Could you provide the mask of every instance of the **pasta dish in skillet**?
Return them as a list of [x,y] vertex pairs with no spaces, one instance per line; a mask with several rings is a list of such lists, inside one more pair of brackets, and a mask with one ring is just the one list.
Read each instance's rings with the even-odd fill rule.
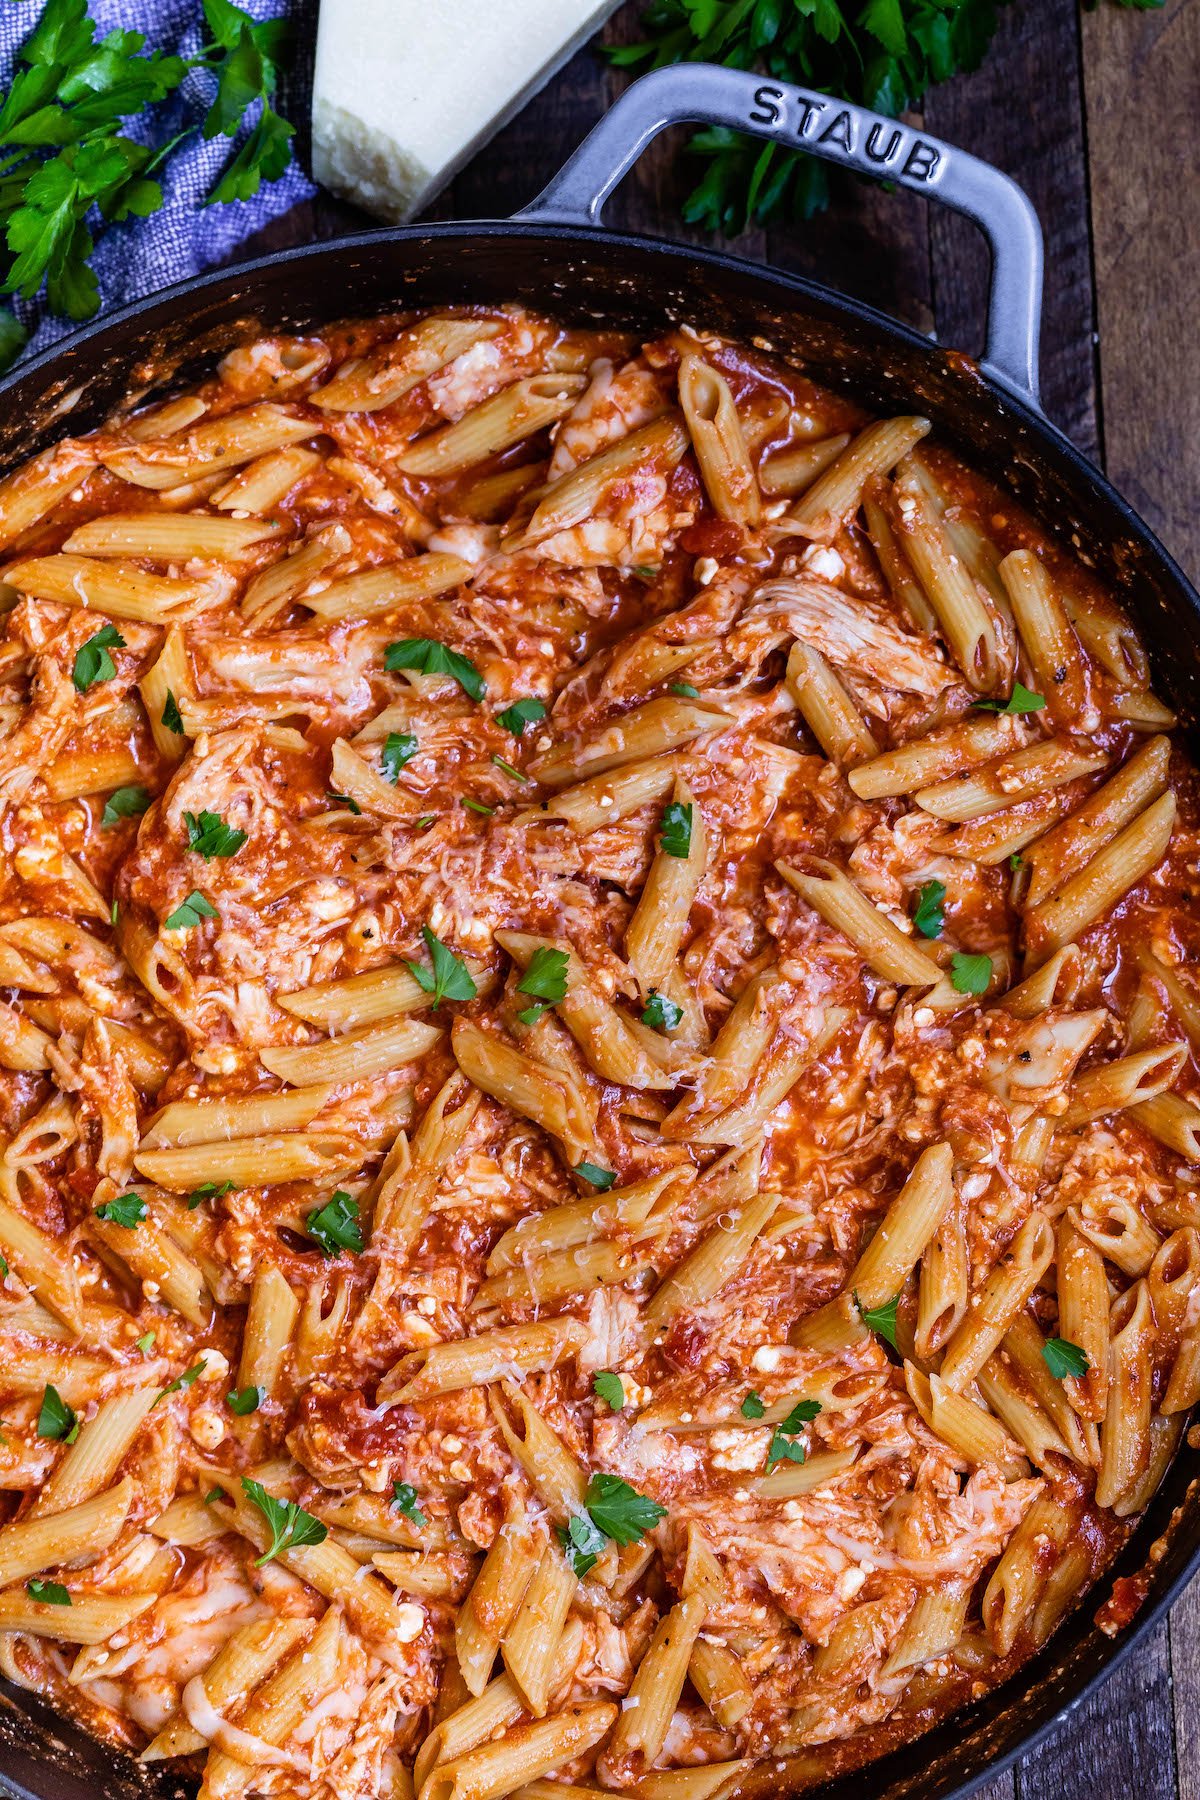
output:
[[201,1770],[203,1800],[270,1794],[301,1800],[573,1800],[598,1790],[677,1800],[801,1788],[906,1740],[999,1681],[1049,1635],[1113,1556],[1163,1475],[1200,1391],[1200,1002],[1194,781],[1133,631],[1091,572],[907,416],[875,422],[762,350],[681,329],[645,345],[510,310],[398,316],[235,349],[207,385],[41,454],[0,485],[3,870],[0,891],[0,1670],[146,1760]]

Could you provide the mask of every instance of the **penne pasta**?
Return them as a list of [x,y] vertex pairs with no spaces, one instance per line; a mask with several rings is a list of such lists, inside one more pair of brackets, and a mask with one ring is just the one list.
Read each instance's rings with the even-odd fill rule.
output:
[[779,862],[776,867],[787,883],[820,914],[826,923],[843,934],[862,955],[877,976],[908,985],[933,986],[942,978],[938,965],[860,892],[851,879],[832,863],[810,858],[810,873]]
[[719,517],[752,527],[759,523],[761,506],[758,483],[733,395],[724,376],[696,354],[688,352],[680,360],[678,375],[679,400],[704,485],[713,508]]

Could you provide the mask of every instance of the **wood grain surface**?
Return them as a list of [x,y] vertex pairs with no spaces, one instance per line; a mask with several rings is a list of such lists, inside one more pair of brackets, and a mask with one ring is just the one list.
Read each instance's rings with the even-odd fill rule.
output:
[[[1042,355],[1044,409],[1111,477],[1195,580],[1200,574],[1200,202],[1200,0],[1169,0],[1160,12],[1134,11],[1105,0],[1081,15],[1072,0],[1018,0],[1004,8],[992,51],[982,70],[934,90],[922,116],[927,129],[998,164],[1019,181],[1036,205],[1046,235],[1047,273]],[[1197,1582],[1146,1646],[1016,1768],[979,1790],[984,1800],[1200,1800],[1200,1588]],[[742,255],[814,277],[974,353],[980,349],[988,270],[984,242],[970,224],[907,194],[889,193],[834,173],[831,211],[812,222],[749,232],[732,246]],[[434,218],[504,217],[537,193],[625,81],[586,49],[463,171],[429,211]],[[676,140],[666,138],[638,166],[609,204],[609,223],[655,235],[710,241],[679,223],[678,204],[691,183]],[[323,198],[278,222],[242,251],[246,256],[369,224],[352,209]],[[610,42],[634,35],[638,7],[625,5],[606,28]]]

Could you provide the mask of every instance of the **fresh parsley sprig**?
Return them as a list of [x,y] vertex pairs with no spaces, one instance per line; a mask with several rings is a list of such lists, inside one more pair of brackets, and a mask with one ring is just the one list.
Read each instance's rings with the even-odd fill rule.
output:
[[[290,161],[293,128],[272,110],[286,28],[284,20],[257,21],[230,0],[202,0],[209,43],[192,59],[147,48],[144,33],[117,29],[98,39],[85,0],[47,0],[37,24],[18,52],[13,80],[0,101],[0,219],[8,254],[2,290],[31,299],[44,287],[51,311],[75,320],[90,318],[99,308],[99,287],[90,265],[95,220],[118,221],[150,215],[164,204],[157,172],[185,133],[164,141],[140,142],[121,128],[170,98],[193,69],[215,79],[214,97],[201,128],[204,138],[234,137],[253,108],[260,109],[254,126],[206,198],[207,204],[251,197],[263,182],[281,176]],[[0,314],[0,366],[8,366],[23,345],[24,330],[10,314]]]
[[[650,0],[641,15],[642,38],[606,52],[619,67],[648,68],[686,61],[726,63],[852,100],[890,116],[919,106],[927,87],[980,65],[996,26],[996,0],[870,0],[862,7],[829,0]],[[803,153],[772,142],[764,145],[725,128],[711,127],[692,134],[687,153],[703,163],[703,175],[682,206],[685,221],[732,234],[772,219],[805,220],[826,206],[829,195],[825,166]]]
[[550,1005],[558,1004],[566,997],[569,953],[550,947],[540,946],[534,950],[529,964],[517,985],[517,992],[533,997],[538,1003],[519,1012],[518,1017],[522,1023],[531,1026],[538,1021]]
[[254,1561],[259,1568],[285,1551],[323,1543],[329,1533],[326,1526],[294,1501],[282,1501],[269,1494],[260,1482],[248,1477],[242,1477],[241,1486],[246,1497],[261,1513],[271,1533],[271,1542],[267,1550]]
[[574,1515],[559,1534],[568,1561],[575,1575],[581,1578],[588,1573],[611,1540],[621,1546],[641,1541],[666,1515],[666,1508],[636,1490],[621,1478],[606,1471],[591,1475],[584,1497],[584,1511]]
[[468,1000],[477,996],[477,986],[465,962],[448,948],[426,925],[420,932],[430,956],[430,967],[405,958],[406,966],[423,991],[432,995],[432,1006],[435,1010],[442,1000]]

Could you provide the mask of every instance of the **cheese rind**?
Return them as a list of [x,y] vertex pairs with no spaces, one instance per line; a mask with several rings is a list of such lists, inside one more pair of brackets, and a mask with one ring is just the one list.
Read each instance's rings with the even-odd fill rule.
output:
[[486,142],[599,26],[614,8],[615,0],[322,0],[317,42],[313,106],[313,175],[318,182],[387,222],[403,223],[428,202],[482,143]]

